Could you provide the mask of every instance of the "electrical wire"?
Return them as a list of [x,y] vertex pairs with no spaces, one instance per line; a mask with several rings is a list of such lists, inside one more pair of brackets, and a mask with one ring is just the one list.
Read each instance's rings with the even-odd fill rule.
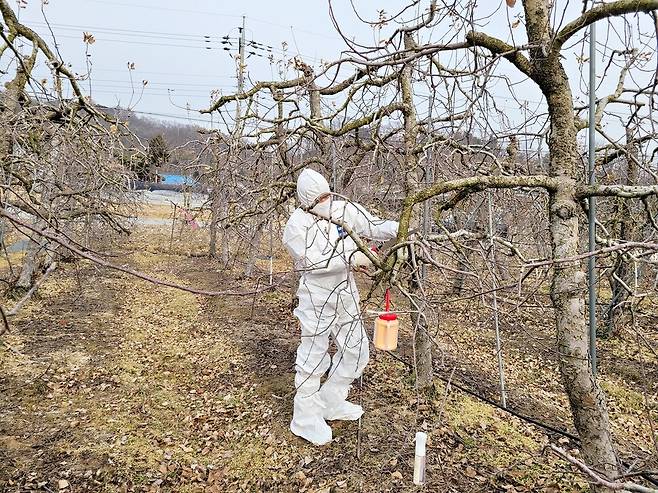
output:
[[[185,9],[157,6],[157,7],[133,3],[128,3],[105,0],[86,0],[92,2],[113,5],[147,9],[147,10],[158,9],[156,10],[198,14],[199,15],[208,15],[229,18],[237,18],[241,19],[243,15],[227,14],[223,14],[216,12]],[[246,19],[259,23],[273,26],[287,30],[295,27],[290,25],[286,25],[255,17],[245,16]],[[297,31],[314,36],[322,37],[339,41],[343,41],[337,36],[304,29],[296,28]]]
[[[215,35],[189,34],[183,33],[172,33],[131,29],[115,28],[102,27],[85,25],[50,23],[48,24],[41,21],[25,21],[27,24],[42,27],[52,26],[64,30],[100,32],[112,34],[119,34],[128,36],[149,37],[168,39],[187,39],[189,40],[204,39],[224,40],[228,38]],[[230,38],[237,42],[236,37]]]
[[[220,49],[224,51],[230,51],[233,46],[237,46],[239,42],[238,38],[229,35],[221,36],[202,34],[168,33],[153,31],[145,31],[119,28],[97,27],[71,24],[47,23],[36,21],[25,21],[39,28],[54,27],[66,31],[79,31],[105,34],[120,37],[133,37],[140,38],[139,44],[143,45],[188,48]],[[287,50],[279,49],[270,44],[261,43],[252,39],[245,43],[253,49],[247,53],[251,56],[267,57],[252,50],[258,50],[262,52],[275,53],[285,56],[292,56]],[[200,45],[184,45],[168,43],[159,43],[143,41],[144,37],[152,39],[162,39],[170,41],[195,42],[200,42]],[[119,39],[100,37],[95,36],[97,41],[125,43],[134,43],[134,39]],[[317,62],[317,57],[303,54],[299,51],[295,55],[310,61]],[[80,39],[79,36],[68,34],[56,34],[56,37],[72,39]],[[294,32],[291,25],[289,27],[293,33],[294,40]],[[216,46],[218,43],[225,46]]]

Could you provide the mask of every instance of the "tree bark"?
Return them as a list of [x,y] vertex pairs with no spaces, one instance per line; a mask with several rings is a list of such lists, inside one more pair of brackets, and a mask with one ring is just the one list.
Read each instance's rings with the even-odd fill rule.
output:
[[30,239],[26,250],[26,254],[22,265],[20,274],[15,286],[15,293],[22,294],[29,290],[33,283],[34,278],[39,266],[39,244]]
[[[416,146],[418,131],[418,121],[413,99],[412,84],[411,78],[412,74],[412,67],[408,63],[402,70],[400,76],[400,85],[403,103],[404,133],[405,191],[407,196],[413,191],[418,189],[420,181],[418,176],[419,170],[417,155],[413,152]],[[425,318],[421,312],[425,308],[423,302],[416,294],[419,288],[417,271],[408,284],[408,289],[416,308],[412,310],[411,319],[414,332],[414,340],[416,379],[417,387],[423,391],[430,391],[433,387],[432,344]],[[405,37],[405,48],[410,49],[416,44],[408,33]],[[414,227],[418,227],[420,223],[417,213],[411,218],[411,223]]]
[[247,260],[244,270],[245,277],[251,277],[253,274],[258,254],[260,251],[262,236],[265,229],[265,223],[254,223],[249,239],[248,252],[246,256]]
[[218,179],[219,171],[219,158],[216,164],[216,169],[214,170],[212,183],[211,214],[211,218],[209,226],[209,249],[208,254],[210,258],[215,258],[217,255],[217,235],[219,223],[220,209],[220,193],[219,184],[220,180]]
[[[573,262],[562,262],[554,265],[551,292],[551,298],[554,307],[560,371],[565,389],[569,400],[575,426],[582,440],[582,450],[587,463],[610,478],[618,476],[618,468],[604,395],[591,371],[588,352],[589,344],[589,335],[585,317],[586,276],[580,265]],[[551,175],[557,179],[557,188],[550,193],[549,214],[549,225],[554,261],[579,255],[579,207],[576,196],[576,182],[578,159],[573,100],[568,78],[557,52],[553,52],[546,56],[540,47],[531,51],[534,77],[547,100],[551,127],[549,140],[550,158],[549,169]],[[547,42],[549,33],[548,6],[546,0],[527,0],[524,4],[528,21],[528,32],[531,42],[540,45]]]
[[[462,294],[466,278],[466,273],[469,269],[470,255],[470,250],[466,249],[461,249],[456,252],[457,260],[456,269],[459,271],[454,274],[451,286],[451,294],[458,296]],[[455,220],[455,230],[466,229],[470,226],[467,222],[464,222],[459,214],[454,214],[453,216]]]

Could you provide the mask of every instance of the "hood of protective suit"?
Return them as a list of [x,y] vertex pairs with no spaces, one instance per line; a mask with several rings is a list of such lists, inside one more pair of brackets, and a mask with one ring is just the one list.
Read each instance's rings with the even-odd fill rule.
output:
[[[313,170],[307,168],[302,171],[299,176],[297,182],[297,195],[300,202],[303,207],[309,207],[323,194],[330,193],[330,188],[326,179],[319,173]],[[330,201],[328,200],[314,206],[312,210],[317,213],[324,215],[328,215],[330,208]]]

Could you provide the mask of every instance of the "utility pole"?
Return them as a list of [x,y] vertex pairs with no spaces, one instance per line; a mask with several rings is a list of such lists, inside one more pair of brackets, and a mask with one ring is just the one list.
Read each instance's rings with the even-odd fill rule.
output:
[[[238,74],[238,94],[244,93],[244,78],[245,56],[245,46],[246,42],[245,37],[245,30],[246,18],[243,14],[242,19],[242,27],[240,28],[239,49]],[[238,134],[242,133],[238,131],[241,127],[240,123],[241,115],[241,104],[239,98],[236,102],[236,130]]]

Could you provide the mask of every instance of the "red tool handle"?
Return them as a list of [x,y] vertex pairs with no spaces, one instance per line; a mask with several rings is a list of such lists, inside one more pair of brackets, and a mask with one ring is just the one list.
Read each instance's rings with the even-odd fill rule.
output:
[[385,295],[385,311],[388,312],[390,311],[390,288],[386,288]]

